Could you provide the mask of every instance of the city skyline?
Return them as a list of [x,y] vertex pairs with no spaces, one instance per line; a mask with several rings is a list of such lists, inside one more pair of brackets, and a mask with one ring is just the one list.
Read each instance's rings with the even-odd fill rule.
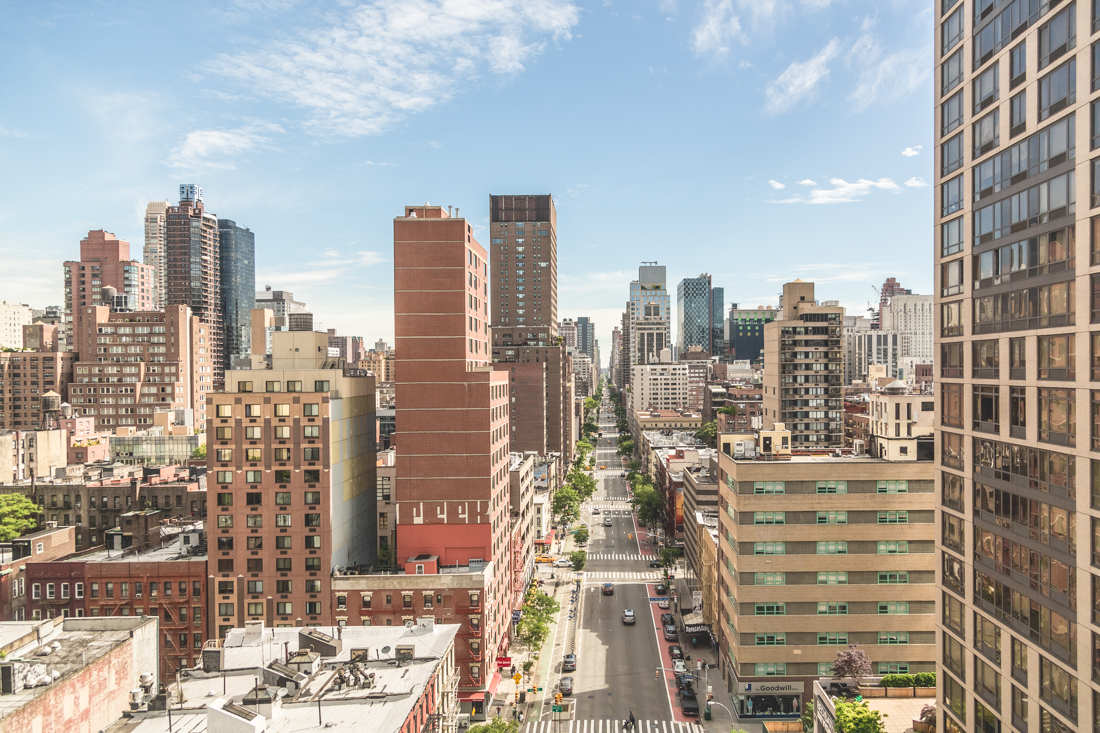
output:
[[[731,267],[709,269],[730,303],[775,305],[782,281],[806,275],[851,311],[876,298],[870,288],[893,274],[916,292],[931,292],[927,220],[931,158],[926,97],[932,79],[924,57],[932,17],[923,3],[898,3],[860,17],[851,3],[693,4],[665,2],[630,5],[615,2],[591,7],[551,1],[545,18],[530,19],[516,2],[500,3],[509,21],[473,17],[464,27],[476,78],[444,69],[450,90],[431,89],[403,111],[373,99],[331,115],[341,124],[322,124],[326,109],[304,106],[285,90],[234,75],[225,62],[253,60],[257,71],[275,57],[343,25],[370,39],[381,33],[350,8],[324,17],[289,3],[191,7],[155,17],[114,5],[93,16],[54,17],[37,8],[16,8],[13,25],[30,31],[6,38],[0,58],[23,72],[5,79],[5,92],[26,102],[0,113],[0,161],[31,173],[0,204],[0,254],[35,252],[14,264],[4,279],[8,298],[43,306],[60,302],[57,267],[85,231],[102,228],[140,247],[148,202],[173,199],[179,182],[202,184],[212,210],[244,222],[261,237],[256,285],[293,290],[340,332],[393,339],[388,213],[412,201],[458,206],[484,239],[489,222],[484,193],[503,189],[554,193],[561,213],[561,291],[574,310],[559,317],[591,316],[605,345],[621,311],[621,295],[640,259],[669,264],[669,283],[698,274],[695,262],[715,251],[732,252]],[[485,151],[502,141],[512,145],[529,132],[549,137],[520,173],[485,165]],[[95,43],[121,44],[149,57],[149,64],[124,72],[73,36],[81,20],[96,23]],[[182,53],[180,41],[160,29],[205,23],[202,42]],[[436,71],[444,41],[403,38]],[[796,271],[759,255],[778,241],[806,266]],[[510,37],[520,41],[514,58],[493,61],[487,48]],[[826,247],[843,254],[826,270],[809,256]],[[646,216],[607,216],[626,199]],[[366,71],[325,81],[361,87]],[[284,37],[279,27],[301,26],[302,37]],[[481,123],[493,106],[492,140]],[[780,217],[754,216],[768,202]],[[526,98],[531,102],[499,106],[500,98]],[[703,207],[723,216],[699,217],[689,213]],[[636,183],[652,176],[663,185],[643,188]],[[408,6],[391,1],[382,5],[394,14]],[[734,232],[722,225],[730,216],[742,222]],[[271,58],[254,56],[265,43],[271,46]],[[581,92],[566,103],[566,85]],[[675,242],[676,262],[663,254]],[[602,69],[591,81],[583,69]]]

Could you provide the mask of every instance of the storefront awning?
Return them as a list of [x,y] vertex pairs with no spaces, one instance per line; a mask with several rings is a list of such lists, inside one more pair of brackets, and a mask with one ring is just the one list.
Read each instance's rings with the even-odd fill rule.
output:
[[490,699],[494,697],[501,679],[501,675],[499,671],[495,671],[486,690],[487,697]]
[[551,529],[542,539],[538,539],[534,540],[534,544],[544,544],[542,545],[550,544],[554,541],[554,537],[555,531]]

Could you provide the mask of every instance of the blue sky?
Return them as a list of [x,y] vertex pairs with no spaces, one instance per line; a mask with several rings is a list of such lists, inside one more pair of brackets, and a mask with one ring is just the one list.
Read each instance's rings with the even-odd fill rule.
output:
[[392,341],[392,218],[413,202],[459,206],[485,245],[489,193],[554,193],[558,207],[560,316],[594,318],[604,357],[640,260],[667,264],[670,284],[705,271],[740,305],[775,304],[782,282],[797,277],[817,280],[819,299],[836,299],[861,315],[876,286],[891,275],[918,293],[932,288],[932,3],[928,0],[419,0],[300,2],[293,0],[224,0],[169,4],[99,0],[28,3],[0,0],[0,273],[0,298],[41,306],[62,302],[62,260],[77,255],[79,239],[90,229],[105,228],[128,240],[140,258],[144,203],[175,198],[180,182],[203,185],[208,209],[257,232],[257,284],[292,290],[327,328]]

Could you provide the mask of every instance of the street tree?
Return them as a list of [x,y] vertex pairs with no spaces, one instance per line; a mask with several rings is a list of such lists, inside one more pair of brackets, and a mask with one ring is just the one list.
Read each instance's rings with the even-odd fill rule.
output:
[[573,570],[578,572],[583,570],[585,566],[587,558],[587,552],[579,550],[570,553],[570,558],[569,558],[573,565]]
[[634,451],[634,440],[627,439],[620,442],[618,452],[622,457],[628,457],[632,455]]
[[509,720],[498,716],[489,721],[480,724],[474,725],[468,729],[468,733],[518,733],[519,729],[519,723],[515,720]]
[[579,509],[581,502],[580,498],[576,491],[570,486],[567,485],[560,488],[555,494],[552,506],[553,514],[564,524],[568,524],[575,520],[579,515]]
[[851,643],[847,649],[838,650],[833,666],[833,677],[842,678],[848,677],[852,678],[857,688],[859,687],[863,678],[870,675],[872,671],[872,664],[868,655],[860,649],[858,643]]
[[37,505],[23,494],[12,493],[0,495],[0,541],[8,541],[19,537],[37,526],[40,513]]
[[866,701],[856,702],[843,702],[838,700],[835,705],[836,709],[836,729],[838,733],[885,733],[885,727],[882,719],[882,715],[879,711],[870,709]]
[[664,499],[651,483],[645,482],[639,479],[635,483],[633,495],[631,502],[637,512],[639,520],[646,526],[651,526],[659,521],[663,513],[664,507]]
[[574,535],[575,539],[578,544],[584,544],[588,542],[589,537],[590,533],[588,528],[583,526],[577,530]]
[[192,458],[207,458],[207,447],[205,444],[201,444],[195,448],[192,453]]
[[695,433],[696,438],[710,446],[714,447],[716,443],[717,429],[717,425],[716,421],[711,421],[704,424]]

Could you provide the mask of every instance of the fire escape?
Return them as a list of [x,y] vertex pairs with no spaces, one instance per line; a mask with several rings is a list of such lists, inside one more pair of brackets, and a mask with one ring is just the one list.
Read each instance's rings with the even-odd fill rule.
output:
[[[160,627],[165,637],[165,642],[161,654],[162,661],[172,670],[183,668],[183,658],[191,652],[186,640],[190,638],[190,626],[188,621],[180,619],[178,607],[162,605]],[[185,643],[182,648],[179,643],[179,636],[183,632]]]
[[436,702],[436,710],[428,716],[422,729],[422,733],[457,733],[459,706],[458,697],[459,673],[456,665],[448,663],[445,657],[441,663],[439,682],[439,698]]

